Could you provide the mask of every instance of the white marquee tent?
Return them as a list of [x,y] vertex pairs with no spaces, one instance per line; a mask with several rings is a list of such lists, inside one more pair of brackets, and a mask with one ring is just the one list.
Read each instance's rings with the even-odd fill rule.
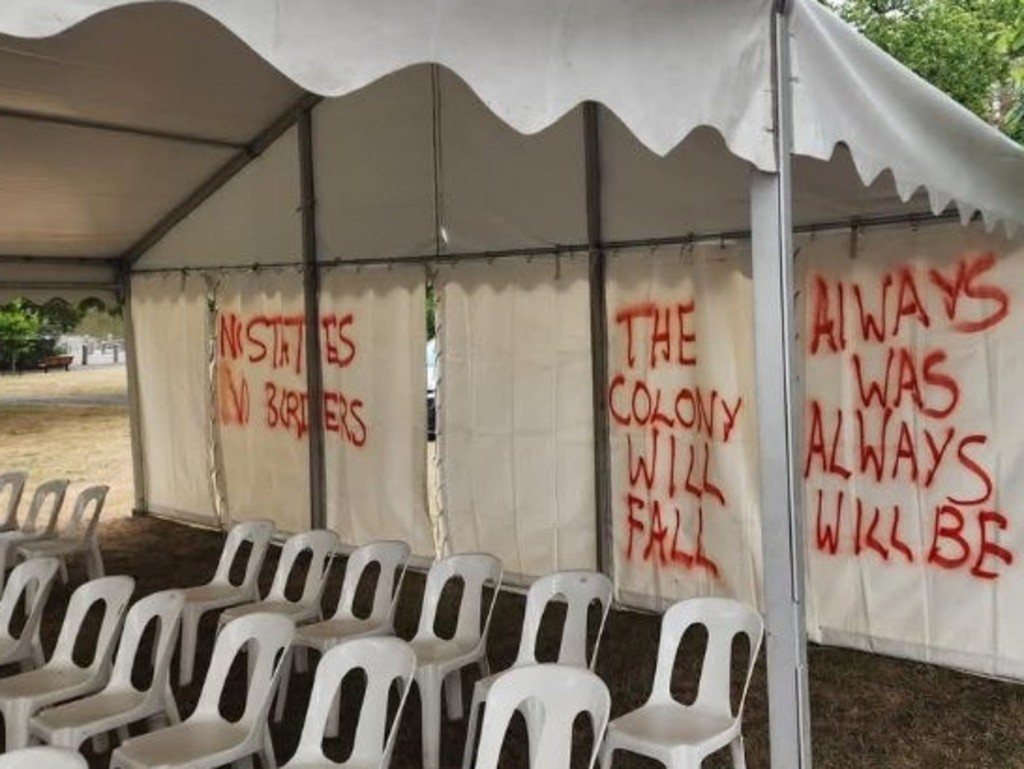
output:
[[[378,536],[403,536],[423,558],[447,550],[491,549],[524,579],[556,568],[597,567],[613,574],[621,600],[643,606],[703,593],[735,594],[767,610],[773,766],[810,766],[804,636],[1016,678],[1024,677],[1024,643],[1012,600],[1024,583],[1015,555],[1024,545],[1015,509],[1024,503],[1023,443],[1011,431],[1019,389],[1024,205],[1024,152],[866,42],[813,0],[587,0],[387,0],[192,0],[176,3],[111,0],[8,0],[0,6],[0,297],[126,300],[137,508],[212,524],[269,515],[286,531],[328,524],[353,545]],[[441,512],[428,514],[423,357],[427,284],[439,299]]]

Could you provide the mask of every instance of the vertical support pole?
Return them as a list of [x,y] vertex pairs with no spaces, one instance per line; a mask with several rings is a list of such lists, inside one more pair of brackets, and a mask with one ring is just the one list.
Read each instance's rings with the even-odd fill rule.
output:
[[305,321],[305,349],[308,396],[307,400],[309,431],[309,472],[311,528],[324,528],[326,524],[326,496],[323,415],[323,388],[319,322],[319,302],[320,276],[317,255],[315,189],[311,106],[301,112],[297,125],[300,172],[300,182]]
[[789,31],[784,2],[772,14],[774,53],[774,115],[777,169],[776,173],[752,172],[751,193],[755,344],[765,600],[767,611],[767,648],[771,765],[780,769],[811,769],[810,711],[807,674],[802,493],[796,458],[801,441],[802,392],[796,373],[794,334],[794,255],[792,237],[790,156],[792,143]]
[[589,250],[589,273],[594,449],[595,516],[597,542],[596,565],[598,570],[610,576],[613,568],[612,549],[610,467],[610,429],[606,397],[608,377],[608,361],[606,295],[606,259],[602,244],[602,225],[600,147],[598,108],[595,102],[586,102],[583,106],[587,234]]
[[[129,263],[125,262],[120,271],[121,296],[125,329],[125,349],[126,357],[130,436],[134,492],[133,515],[148,512],[148,500],[147,496],[139,387],[137,348],[134,329],[134,323],[131,307],[131,276]],[[83,360],[87,354],[83,345]]]

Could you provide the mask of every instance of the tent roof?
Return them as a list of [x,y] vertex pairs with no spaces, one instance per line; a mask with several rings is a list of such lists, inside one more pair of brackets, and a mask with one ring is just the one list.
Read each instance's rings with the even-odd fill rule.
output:
[[[252,153],[251,142],[307,92],[340,96],[419,62],[439,62],[462,78],[494,114],[520,132],[533,133],[551,126],[582,101],[595,100],[609,109],[648,150],[664,156],[702,124],[717,130],[731,154],[763,170],[772,170],[770,0],[645,0],[531,0],[511,4],[500,0],[335,0],[191,0],[175,3],[116,0],[6,0],[0,8],[0,139],[0,254],[111,258],[122,255],[165,215],[227,162]],[[797,0],[793,6],[795,152],[830,163],[829,170],[805,163],[806,178],[825,189],[849,178],[850,158],[865,184],[889,169],[902,200],[924,187],[934,213],[955,200],[965,217],[979,209],[987,221],[1024,222],[1024,151],[870,45],[813,0]],[[836,211],[856,210],[866,192],[849,189],[850,206],[834,205]]]

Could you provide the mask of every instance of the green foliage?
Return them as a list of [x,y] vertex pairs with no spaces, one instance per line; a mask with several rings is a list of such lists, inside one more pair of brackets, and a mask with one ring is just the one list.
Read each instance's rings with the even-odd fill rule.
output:
[[0,305],[0,360],[5,367],[15,370],[20,362],[32,352],[40,331],[41,324],[35,312],[25,308],[21,302],[17,300],[5,305]]
[[1019,141],[1024,140],[1024,0],[830,0],[829,4],[843,17],[874,42],[918,74],[971,110]]

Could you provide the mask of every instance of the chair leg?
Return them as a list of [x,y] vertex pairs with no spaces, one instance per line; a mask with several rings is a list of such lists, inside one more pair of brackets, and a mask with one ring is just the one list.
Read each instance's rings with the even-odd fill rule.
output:
[[292,662],[285,659],[282,663],[282,668],[276,698],[274,714],[274,723],[280,723],[284,717],[287,697],[290,684]]
[[482,705],[479,686],[474,686],[472,701],[469,713],[468,725],[466,734],[462,769],[471,769],[477,738],[477,724],[479,712]]
[[118,738],[119,744],[123,744],[125,742],[130,738],[130,734],[127,726],[121,726],[117,728],[116,733]]
[[191,682],[193,673],[196,650],[199,617],[196,613],[186,610],[182,615],[180,648],[179,686],[186,686]]
[[297,672],[304,674],[309,671],[309,661],[308,648],[304,646],[300,646],[295,650],[296,666]]
[[277,769],[276,758],[272,742],[269,731],[265,729],[264,733],[263,744],[260,755],[263,769]]
[[5,752],[27,747],[29,734],[28,729],[28,722],[30,713],[27,707],[19,706],[19,701],[14,701],[11,707],[3,708],[3,714],[5,729]]
[[731,755],[734,769],[746,769],[745,752],[743,736],[740,733],[729,745]]
[[330,738],[337,738],[340,733],[341,692],[339,690],[333,697],[325,728],[325,737]]
[[450,673],[444,680],[444,690],[446,702],[446,709],[449,719],[458,720],[463,717],[462,687],[461,670],[457,670]]
[[491,675],[489,662],[485,653],[477,662],[478,669],[479,669],[481,678],[486,678]]
[[614,750],[608,741],[606,740],[601,750],[601,754],[600,763],[601,769],[611,769],[612,765]]
[[442,680],[435,670],[426,670],[416,677],[420,691],[421,705],[422,769],[439,769],[440,763],[439,759],[442,718],[441,717]]
[[68,584],[69,579],[66,560],[64,557],[60,557],[59,562],[59,571],[61,579],[63,584]]
[[93,735],[91,742],[93,751],[98,754],[107,752],[110,747],[107,733],[104,732]]
[[165,711],[169,722],[172,726],[181,722],[180,714],[169,680],[165,685],[165,692],[164,696],[165,706]]
[[86,555],[86,559],[87,573],[90,580],[97,579],[103,577],[105,573],[104,565],[101,552],[97,543],[93,542]]

